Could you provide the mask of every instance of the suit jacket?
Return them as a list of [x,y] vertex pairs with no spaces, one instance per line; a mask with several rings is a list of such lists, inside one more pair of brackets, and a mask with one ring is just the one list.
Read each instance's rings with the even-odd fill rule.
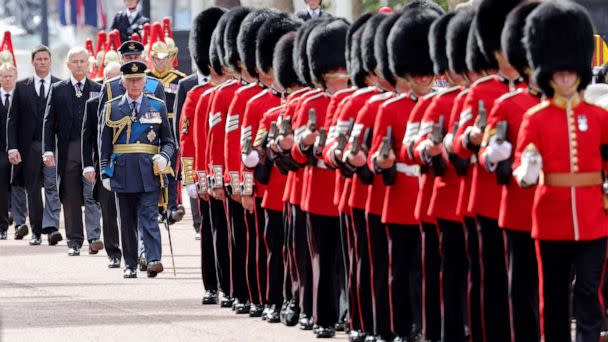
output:
[[[45,108],[39,108],[36,100],[38,96],[35,87],[34,76],[18,81],[14,90],[11,104],[8,115],[6,136],[6,150],[16,149],[21,153],[22,160],[26,160],[30,151],[30,147],[37,133],[42,137],[42,132],[35,132],[39,129],[42,129],[42,125]],[[23,185],[22,172],[22,164],[13,166],[12,175],[12,182],[18,185]],[[48,87],[61,80],[51,75],[51,85],[44,85]]]
[[[308,21],[308,20],[312,19],[312,18],[307,9],[297,11],[296,16],[299,18],[304,21]],[[319,17],[331,17],[331,14],[322,10],[320,10]]]
[[144,24],[150,22],[150,19],[143,16],[140,11],[138,11],[132,23],[129,22],[128,16],[126,11],[120,11],[115,15],[112,23],[111,30],[116,29],[120,31],[121,42],[128,41],[133,33],[140,33]]
[[8,150],[6,149],[7,141],[7,136],[6,138],[7,130],[8,112],[10,105],[11,104],[7,105],[3,104],[3,99],[0,99],[0,154],[5,155],[7,154],[3,152]]
[[93,195],[94,199],[98,200],[98,190],[101,182],[99,166],[98,132],[98,115],[99,97],[94,97],[87,100],[82,125],[81,139],[82,167],[83,169],[87,167],[93,167],[97,175],[97,181],[94,186]]
[[176,99],[174,105],[173,111],[175,116],[175,120],[173,122],[173,127],[172,127],[176,143],[179,148],[179,128],[182,108],[185,101],[186,95],[194,86],[198,85],[198,77],[197,73],[195,73],[185,78],[184,78],[178,82],[178,86]]
[[[58,82],[52,86],[48,96],[46,112],[44,116],[43,133],[43,152],[56,152],[55,157],[56,161],[59,186],[59,194],[61,199],[63,193],[61,182],[68,156],[68,148],[70,141],[70,136],[73,120],[80,120],[84,114],[84,107],[82,113],[75,112],[74,108],[74,104],[76,100],[75,90],[70,79]],[[85,101],[98,95],[101,88],[101,85],[87,78],[83,88],[83,96]]]

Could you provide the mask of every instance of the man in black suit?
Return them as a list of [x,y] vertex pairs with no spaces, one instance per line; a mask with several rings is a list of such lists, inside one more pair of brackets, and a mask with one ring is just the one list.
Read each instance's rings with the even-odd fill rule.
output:
[[[6,126],[8,115],[8,110],[13,92],[16,79],[16,70],[12,63],[5,63],[0,66],[0,151],[5,151],[6,147]],[[10,199],[10,181],[11,165],[8,159],[8,154],[1,152],[0,157],[0,240],[7,240],[7,233],[9,224],[10,224],[8,215]]]
[[[104,240],[105,249],[109,259],[108,268],[119,268],[122,255],[120,248],[119,230],[118,223],[115,198],[114,193],[107,190],[101,185],[101,179],[99,169],[98,126],[98,110],[100,97],[98,96],[88,100],[85,106],[85,110],[82,127],[82,164],[84,177],[91,183],[95,183],[93,196],[100,204],[103,224],[102,228]],[[104,80],[119,76],[121,75],[120,69],[121,65],[117,63],[113,62],[107,65],[104,70]]]
[[120,33],[121,42],[128,41],[133,33],[140,33],[144,24],[149,23],[150,19],[143,16],[140,10],[138,10],[138,6],[139,0],[124,0],[124,2],[126,9],[117,13],[114,17],[111,30],[118,29]]
[[[50,86],[60,80],[50,75],[51,53],[48,47],[40,45],[31,51],[31,59],[35,72],[34,76],[17,82],[11,103],[7,126],[7,147],[9,160],[13,166],[11,183],[25,186],[28,194],[29,221],[32,228],[32,237],[29,245],[41,245],[41,234],[48,234],[49,245],[56,245],[63,238],[58,231],[61,206],[57,193],[56,172],[55,167],[45,167],[41,161],[42,149],[42,135],[43,118]],[[43,185],[45,194],[44,207],[41,192]]]
[[[43,160],[46,166],[57,166],[57,172],[59,188],[59,196],[64,208],[64,217],[69,250],[67,255],[78,256],[84,240],[82,214],[83,201],[85,205],[87,236],[89,243],[89,254],[95,254],[103,248],[103,242],[99,240],[100,234],[99,220],[101,215],[99,205],[92,199],[93,185],[83,175],[81,149],[81,138],[82,122],[86,101],[91,97],[99,96],[101,85],[88,79],[87,74],[89,54],[85,48],[80,47],[69,50],[67,66],[71,72],[70,78],[52,85],[44,118],[43,133]],[[57,161],[55,157],[55,150],[57,154]]]
[[321,9],[322,0],[304,0],[307,5],[307,8],[296,13],[296,16],[302,20],[305,21],[315,18],[323,17],[327,17],[332,16],[326,12]]

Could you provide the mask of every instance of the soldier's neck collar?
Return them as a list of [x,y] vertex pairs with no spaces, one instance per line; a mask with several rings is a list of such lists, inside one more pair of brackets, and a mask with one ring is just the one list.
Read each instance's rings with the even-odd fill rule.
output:
[[529,85],[528,86],[528,90],[529,94],[537,98],[542,98],[543,94],[541,91]]
[[417,102],[419,98],[412,90],[410,90],[408,95],[409,99],[413,101],[413,102]]
[[243,78],[240,78],[240,82],[243,86],[248,85],[251,83],[247,81]]
[[268,87],[262,83],[262,82],[258,80],[257,82],[258,86],[262,88],[263,89],[267,89]]
[[514,79],[510,79],[499,72],[496,74],[499,81],[504,84],[508,86],[510,91],[514,90],[515,86],[519,85],[520,83],[524,82],[524,79],[520,76]]
[[574,95],[568,98],[560,95],[555,94],[551,101],[554,105],[562,109],[573,109],[577,107],[582,101],[582,99],[578,92],[574,94]]
[[275,96],[280,97],[282,96],[282,93],[276,89],[272,87],[267,88],[269,89],[271,94]]

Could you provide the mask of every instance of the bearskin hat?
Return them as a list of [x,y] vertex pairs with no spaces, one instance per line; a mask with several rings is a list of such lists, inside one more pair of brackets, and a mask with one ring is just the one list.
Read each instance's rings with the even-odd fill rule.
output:
[[433,75],[433,64],[430,58],[428,36],[431,24],[441,15],[436,10],[429,8],[413,8],[405,11],[395,23],[389,34],[388,41],[388,50],[390,66],[391,70],[395,76],[402,77],[406,75],[414,76]]
[[431,26],[428,38],[429,39],[430,55],[433,63],[435,75],[443,75],[449,68],[449,64],[446,47],[447,43],[447,28],[450,22],[454,17],[456,13],[452,11],[445,14],[438,18]]
[[210,7],[196,16],[193,23],[189,38],[189,48],[191,56],[195,63],[199,72],[208,76],[210,63],[209,58],[209,53],[212,34],[218,22],[225,12],[224,9],[217,7]]
[[404,6],[403,10],[405,11],[411,9],[430,9],[436,12],[440,16],[444,14],[444,11],[442,7],[433,0],[414,0]]
[[498,66],[497,61],[494,57],[489,61],[482,52],[480,47],[478,43],[478,39],[476,33],[476,22],[474,19],[471,23],[467,40],[466,63],[469,70],[474,72],[479,73],[490,70],[495,70]]
[[237,7],[230,10],[225,14],[227,23],[224,32],[224,61],[226,66],[237,72],[241,72],[238,62],[240,59],[237,47],[237,37],[242,23],[245,18],[253,9],[246,7]]
[[449,66],[452,71],[458,74],[463,74],[469,70],[466,63],[466,54],[467,42],[471,23],[474,17],[474,12],[472,8],[463,8],[456,11],[456,15],[454,17],[449,23],[447,29],[446,41],[447,41],[446,47],[447,57],[449,62]]
[[237,38],[237,47],[242,64],[251,76],[257,78],[258,74],[256,70],[256,39],[259,29],[266,20],[271,17],[277,15],[277,12],[269,9],[258,9],[260,10],[255,10],[249,13],[242,22]]
[[261,72],[266,73],[273,67],[273,56],[275,47],[280,38],[285,34],[289,32],[295,31],[302,25],[302,21],[289,14],[281,13],[266,20],[258,31],[256,41],[256,65]]
[[351,68],[351,64],[350,66],[352,56],[351,55],[351,50],[353,43],[353,36],[357,30],[365,25],[365,24],[373,14],[368,12],[362,15],[356,20],[353,23],[349,28],[347,35],[345,49],[345,56],[347,64],[347,68],[350,72]]
[[522,0],[481,0],[478,7],[478,12],[474,20],[476,23],[476,29],[475,33],[482,52],[485,56],[491,62],[495,60],[494,52],[501,50],[501,35],[507,15],[512,9],[522,2]]
[[364,69],[369,73],[375,73],[377,65],[377,61],[374,52],[374,41],[377,30],[380,24],[388,15],[384,13],[376,13],[368,20],[364,27],[363,32],[361,38],[361,56],[363,64]]
[[294,44],[297,33],[293,31],[282,36],[276,45],[273,56],[273,67],[276,79],[281,86],[285,89],[293,87],[297,85],[302,85],[295,71],[293,60],[293,56]]
[[513,10],[507,16],[501,37],[501,44],[508,61],[519,73],[527,82],[528,80],[527,70],[529,66],[526,55],[526,51],[522,41],[524,33],[525,24],[527,16],[541,3],[538,1],[528,1],[519,5]]
[[211,68],[219,75],[223,75],[224,74],[222,69],[223,65],[218,51],[219,47],[217,42],[218,30],[214,30],[211,40],[209,51],[209,60]]
[[554,71],[569,71],[576,72],[580,78],[579,90],[584,90],[591,81],[592,77],[592,69],[591,65],[594,49],[593,27],[588,12],[580,5],[572,1],[558,1],[544,2],[540,5],[528,16],[525,27],[524,42],[527,52],[528,61],[534,70],[533,77],[535,82],[548,97],[553,97],[553,90],[550,84]]
[[363,32],[363,27],[360,27],[352,36],[351,55],[350,59],[351,59],[349,72],[351,83],[360,88],[363,88],[368,86],[365,81],[365,79],[368,74],[365,70],[362,63],[361,58],[361,36]]
[[[311,32],[308,38],[306,49],[312,79],[315,83],[325,85],[322,75],[341,68],[346,69],[346,61],[344,53],[347,33],[349,25],[346,21],[339,19],[334,19],[316,27]],[[328,45],[332,49],[327,49]]]
[[387,81],[393,86],[395,86],[396,81],[394,76],[390,69],[390,65],[388,53],[387,42],[389,34],[396,21],[398,20],[401,14],[399,13],[392,13],[387,16],[379,25],[374,38],[374,53],[377,64],[376,70],[379,72],[381,77]]
[[313,86],[311,77],[308,57],[306,51],[307,41],[312,30],[318,26],[330,20],[327,18],[314,18],[316,19],[309,20],[304,23],[297,32],[296,39],[294,43],[293,59],[293,63],[296,68],[296,72],[301,82],[309,86]]

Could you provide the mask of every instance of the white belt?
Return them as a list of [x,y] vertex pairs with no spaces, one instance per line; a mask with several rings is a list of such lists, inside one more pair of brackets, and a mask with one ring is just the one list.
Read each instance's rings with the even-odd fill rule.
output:
[[319,159],[318,161],[317,159],[316,167],[323,169],[328,169],[328,167],[324,161]]
[[417,165],[410,165],[403,163],[396,163],[396,171],[404,174],[411,177],[416,177],[420,175],[420,167]]

